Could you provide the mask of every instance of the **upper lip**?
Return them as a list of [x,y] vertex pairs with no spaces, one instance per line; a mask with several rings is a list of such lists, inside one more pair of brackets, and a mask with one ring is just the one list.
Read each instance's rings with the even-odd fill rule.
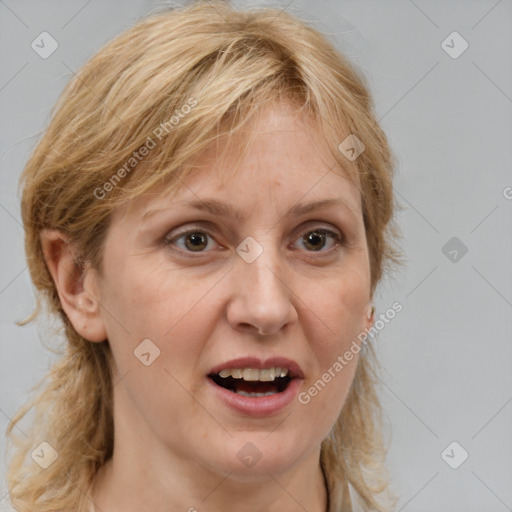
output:
[[240,357],[220,364],[214,367],[210,370],[209,374],[216,374],[225,369],[248,368],[259,369],[263,369],[275,367],[285,368],[289,368],[289,376],[292,378],[304,378],[302,370],[298,363],[287,358],[281,357],[273,357],[263,360],[257,357]]

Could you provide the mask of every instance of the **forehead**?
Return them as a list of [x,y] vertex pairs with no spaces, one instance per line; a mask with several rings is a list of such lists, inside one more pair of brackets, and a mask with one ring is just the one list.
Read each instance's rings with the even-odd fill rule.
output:
[[305,202],[341,197],[352,210],[360,211],[361,205],[359,182],[352,163],[347,160],[346,166],[341,167],[338,160],[334,158],[318,124],[292,106],[285,104],[277,104],[264,110],[243,129],[232,135],[222,135],[213,140],[208,147],[190,162],[185,178],[174,180],[170,175],[168,186],[161,186],[143,198],[139,198],[131,204],[130,210],[148,207],[148,203],[156,205],[187,200],[198,202],[207,196],[216,196],[232,203],[239,203],[243,208],[250,198],[254,202],[273,203],[281,201],[297,202],[303,198]]
[[220,179],[231,179],[232,175],[229,171],[237,171],[240,166],[254,168],[259,165],[259,175],[268,169],[276,179],[281,169],[285,174],[290,174],[307,165],[312,171],[317,168],[331,169],[341,175],[353,178],[357,177],[356,166],[347,159],[340,166],[340,159],[333,158],[332,149],[328,144],[321,130],[321,125],[303,110],[290,103],[274,103],[261,110],[244,128],[231,135],[221,135],[207,149],[197,156],[194,162],[198,168],[207,167]]

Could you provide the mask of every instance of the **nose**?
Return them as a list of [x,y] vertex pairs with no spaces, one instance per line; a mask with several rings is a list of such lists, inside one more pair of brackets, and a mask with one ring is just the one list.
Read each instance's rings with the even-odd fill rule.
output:
[[257,259],[249,263],[240,258],[236,261],[235,266],[231,274],[233,292],[227,310],[228,321],[232,328],[240,332],[253,332],[263,335],[270,335],[275,334],[298,319],[298,315],[292,299],[294,295],[291,289],[292,282],[280,271],[279,256],[276,251],[264,250]]

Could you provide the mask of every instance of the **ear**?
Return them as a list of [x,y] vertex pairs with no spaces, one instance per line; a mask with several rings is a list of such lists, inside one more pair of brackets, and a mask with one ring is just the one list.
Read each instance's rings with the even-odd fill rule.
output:
[[367,314],[365,320],[365,327],[368,331],[373,325],[374,321],[374,313],[375,309],[373,306],[373,304],[371,300],[368,304],[367,309]]
[[73,246],[61,232],[56,230],[43,230],[40,236],[45,260],[57,289],[61,304],[68,318],[77,332],[86,339],[93,342],[100,342],[106,340],[107,336],[101,312],[97,271],[88,264],[81,265],[76,258],[76,252]]

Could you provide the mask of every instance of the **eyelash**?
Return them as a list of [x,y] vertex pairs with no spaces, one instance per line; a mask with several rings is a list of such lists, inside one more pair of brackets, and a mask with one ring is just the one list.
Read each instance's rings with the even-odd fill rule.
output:
[[[304,231],[296,240],[302,240],[305,235],[312,233],[320,233],[331,237],[335,241],[336,245],[330,249],[324,250],[322,249],[318,251],[305,251],[312,254],[321,253],[329,253],[334,250],[335,250],[340,246],[346,245],[346,240],[344,235],[327,228],[315,228]],[[204,234],[213,239],[215,238],[206,228],[198,228],[194,229],[190,229],[177,234],[171,238],[165,237],[162,245],[167,246],[171,245],[178,240],[187,236],[188,235],[196,233]],[[181,248],[176,249],[192,255],[196,254],[199,255],[209,251],[205,250],[199,251],[191,251]]]

